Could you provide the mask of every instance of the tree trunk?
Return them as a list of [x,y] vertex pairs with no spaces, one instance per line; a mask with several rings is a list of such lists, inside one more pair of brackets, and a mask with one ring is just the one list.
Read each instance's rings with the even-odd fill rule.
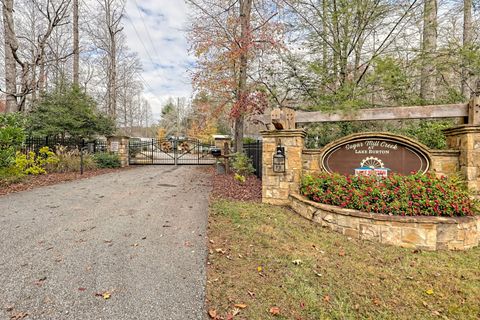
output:
[[18,47],[15,36],[13,14],[13,0],[3,0],[3,7],[2,5],[4,27],[5,71],[6,106],[6,112],[14,112],[18,111],[16,95],[17,92],[16,87],[16,63],[13,50],[17,50]]
[[[327,28],[328,30],[327,21],[327,15],[328,7],[327,0],[322,0],[322,16],[323,14],[322,21],[322,31],[325,36],[327,35]],[[324,41],[323,40],[322,49],[322,60],[323,72],[327,74],[328,66],[328,44]]]
[[110,87],[110,114],[112,118],[116,121],[116,106],[117,90],[116,86],[117,70],[116,51],[116,47],[115,34],[111,34],[111,62],[110,79],[109,83]]
[[437,0],[425,0],[424,11],[423,41],[422,46],[423,55],[421,75],[420,97],[426,102],[432,102],[435,98],[435,85],[436,79],[435,75],[434,56],[436,50],[437,38]]
[[40,95],[41,96],[45,93],[46,85],[46,74],[45,49],[43,45],[41,45],[39,49],[39,58],[37,63],[39,67],[39,74],[38,87]]
[[79,15],[78,17],[79,5],[78,0],[73,0],[73,84],[77,86],[79,85],[79,57],[80,53],[79,46]]
[[248,57],[248,48],[250,41],[251,34],[250,25],[250,21],[252,5],[252,0],[240,0],[240,16],[241,38],[240,42],[241,46],[240,50],[239,73],[239,78],[237,94],[237,103],[239,103],[240,111],[238,116],[235,120],[235,152],[243,152],[244,121],[245,117],[244,112],[247,106],[244,105],[246,101],[247,91],[247,79]]
[[[464,14],[463,37],[463,47],[468,49],[472,43],[472,0],[464,0]],[[468,99],[469,98],[473,88],[472,88],[469,69],[466,65],[467,61],[464,60],[464,65],[462,69],[462,77],[461,90],[464,97]]]

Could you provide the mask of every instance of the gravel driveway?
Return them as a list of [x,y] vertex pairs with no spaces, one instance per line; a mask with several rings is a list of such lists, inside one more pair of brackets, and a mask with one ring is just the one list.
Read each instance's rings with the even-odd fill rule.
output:
[[0,197],[0,319],[68,319],[205,319],[204,304],[206,273],[205,267],[207,253],[206,236],[209,184],[209,177],[203,170],[188,166],[145,166],[119,172]]

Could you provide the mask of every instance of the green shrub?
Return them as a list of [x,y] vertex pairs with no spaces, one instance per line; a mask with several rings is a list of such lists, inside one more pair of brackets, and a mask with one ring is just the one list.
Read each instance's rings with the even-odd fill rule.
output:
[[443,130],[454,126],[453,122],[448,120],[438,121],[427,121],[423,120],[423,121],[411,123],[404,129],[399,132],[402,134],[404,134],[413,138],[424,144],[428,147],[432,149],[446,149],[447,147],[446,138],[443,132]]
[[231,166],[236,174],[243,176],[247,176],[253,174],[255,171],[254,167],[253,167],[251,159],[245,154],[243,153],[235,153],[231,159]]
[[257,139],[250,137],[244,137],[243,140],[243,144],[249,144],[256,143],[257,141]]
[[0,186],[7,186],[16,183],[21,182],[25,179],[26,175],[20,172],[13,166],[10,167],[0,167]]
[[94,156],[94,159],[99,169],[100,168],[119,168],[121,165],[121,163],[118,155],[113,153],[99,153]]
[[476,214],[478,202],[472,199],[471,194],[459,180],[455,178],[438,177],[433,173],[422,174],[418,173],[407,176],[392,174],[387,179],[374,176],[346,176],[338,174],[319,173],[314,175],[307,175],[303,177],[301,185],[301,193],[308,198],[316,202],[374,213],[408,216],[420,215],[431,216],[467,216]]
[[20,173],[29,175],[33,175],[46,174],[47,172],[46,170],[47,166],[54,165],[59,161],[55,154],[49,149],[46,145],[45,147],[40,148],[38,155],[32,151],[25,154],[18,152],[16,153],[15,162],[15,169]]
[[44,94],[37,104],[34,105],[33,111],[29,114],[28,129],[31,136],[49,136],[53,137],[68,136],[75,138],[83,138],[92,137],[98,134],[103,135],[109,135],[115,130],[115,124],[113,119],[97,111],[96,103],[93,98],[86,94],[82,88],[74,85],[70,87],[61,83],[52,91]]
[[[58,159],[58,162],[54,164],[48,166],[47,169],[50,172],[76,172],[80,171],[81,163],[81,157],[79,149],[68,150],[66,147],[58,146],[55,153]],[[93,155],[88,153],[83,153],[83,167],[85,171],[97,169],[97,165]]]
[[25,138],[24,125],[25,123],[23,115],[14,113],[10,113],[6,114],[0,114],[0,168],[6,168],[14,165],[16,152],[19,149]]

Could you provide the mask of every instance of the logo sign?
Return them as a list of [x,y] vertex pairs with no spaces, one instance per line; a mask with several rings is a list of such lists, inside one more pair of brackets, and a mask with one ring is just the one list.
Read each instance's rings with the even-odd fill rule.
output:
[[332,143],[326,146],[322,154],[321,163],[322,168],[328,172],[335,172],[347,175],[353,174],[358,175],[372,175],[387,176],[391,173],[395,173],[407,175],[413,172],[420,172],[424,173],[429,169],[430,163],[428,154],[425,148],[414,141],[404,137],[389,134],[377,133],[370,133],[366,134],[356,134]]

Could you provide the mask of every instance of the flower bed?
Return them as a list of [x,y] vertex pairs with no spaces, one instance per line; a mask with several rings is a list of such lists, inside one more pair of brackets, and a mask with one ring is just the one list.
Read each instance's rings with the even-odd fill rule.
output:
[[439,178],[433,173],[421,174],[417,173],[407,176],[393,174],[386,178],[381,178],[374,176],[347,176],[322,172],[304,176],[301,185],[301,194],[315,202],[351,209],[359,210],[363,212],[405,216],[472,216],[476,214],[479,203],[472,199],[471,195],[458,179],[443,177]]

